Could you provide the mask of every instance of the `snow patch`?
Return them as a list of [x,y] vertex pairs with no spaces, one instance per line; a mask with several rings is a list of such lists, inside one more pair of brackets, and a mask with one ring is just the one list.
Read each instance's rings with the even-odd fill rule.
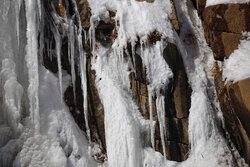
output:
[[248,36],[245,40],[241,40],[237,50],[236,50],[231,54],[229,58],[224,60],[223,69],[223,78],[225,81],[225,83],[230,82],[228,81],[236,82],[250,77],[250,55],[249,57],[250,49],[250,33],[246,34]]
[[207,0],[206,3],[206,7],[220,4],[240,4],[249,3],[250,1],[250,0]]

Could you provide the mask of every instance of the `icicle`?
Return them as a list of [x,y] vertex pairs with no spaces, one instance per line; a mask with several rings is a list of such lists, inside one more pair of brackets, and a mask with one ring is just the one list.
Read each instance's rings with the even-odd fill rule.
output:
[[21,0],[17,0],[17,3],[15,3],[15,7],[16,19],[16,28],[17,40],[18,46],[19,48],[20,39],[19,38],[20,34],[19,29],[19,16],[21,4]]
[[163,149],[164,157],[166,157],[166,153],[165,142],[166,135],[165,120],[165,111],[164,100],[164,96],[160,95],[157,95],[156,103],[157,113],[158,118],[159,122],[160,130],[160,135]]
[[155,148],[155,143],[154,136],[155,128],[153,118],[152,103],[152,94],[150,89],[148,85],[148,96],[149,100],[147,101],[149,101],[149,105],[150,119],[150,125],[151,139],[151,143],[154,150]]
[[[148,95],[149,101],[148,99],[149,105],[150,121],[150,127],[151,143],[154,150],[155,148],[155,141],[154,136],[155,130],[155,126],[153,118],[152,103],[152,99],[153,93],[150,85],[147,86],[148,91]],[[147,58],[144,58],[145,56],[144,57],[143,42],[141,39],[140,44],[140,51],[141,56],[145,62],[143,63],[146,65],[148,69],[146,70],[148,71],[150,70],[150,66],[147,66],[148,65],[148,61]]]
[[95,17],[93,15],[90,19],[90,23],[89,34],[90,42],[90,46],[92,46],[92,53],[94,56],[95,52],[95,47],[96,43],[95,36],[95,26],[94,21]]
[[81,76],[81,80],[83,95],[83,106],[85,119],[85,123],[87,136],[89,140],[89,142],[91,142],[90,133],[90,131],[88,123],[88,109],[87,92],[87,86],[86,69],[86,56],[84,51],[83,53],[82,43],[82,39],[81,30],[79,30],[78,39],[78,43],[80,58],[80,66]]
[[58,32],[54,35],[56,46],[56,52],[57,58],[58,70],[59,84],[60,92],[61,100],[63,100],[62,84],[62,72],[61,57],[61,38]]
[[85,30],[83,28],[84,36],[84,41],[85,39],[84,43],[87,44],[87,34]]
[[30,103],[30,110],[29,108],[31,118],[33,123],[35,127],[36,132],[39,132],[40,127],[39,118],[39,102],[38,93],[39,83],[38,62],[38,52],[37,47],[38,49],[37,38],[37,32],[36,27],[37,29],[37,24],[36,15],[33,13],[36,13],[36,4],[34,0],[25,0],[26,13],[27,25],[27,45],[26,47],[27,53],[25,57],[26,62],[28,70],[29,85],[28,88],[28,96]]
[[135,45],[134,40],[131,44],[132,48],[132,57],[135,70],[136,68],[135,55]]
[[49,41],[49,53],[50,61],[52,61],[52,57],[54,55],[50,52],[52,52],[52,42]]
[[70,24],[71,25],[70,27],[69,40],[68,45],[70,45],[70,57],[71,71],[72,83],[73,87],[74,101],[76,100],[76,93],[75,95],[76,91],[75,80],[76,80],[75,71],[75,60],[74,62],[75,56],[74,57],[75,53],[74,55],[75,46],[74,48],[75,42],[75,30],[74,32],[75,28],[74,26],[71,22]]
[[[85,120],[86,131],[89,142],[90,143],[91,143],[90,130],[88,122],[88,109],[87,92],[87,79],[86,64],[87,64],[86,60],[86,56],[84,50],[83,52],[82,37],[82,27],[81,23],[80,16],[76,8],[76,3],[77,2],[73,1],[75,6],[75,10],[79,25],[79,30],[78,28],[77,36],[78,50],[80,57],[80,68],[81,78],[81,82],[83,97],[83,105]],[[89,151],[91,151],[91,149],[89,146]],[[89,31],[91,32],[91,28],[90,29]],[[93,25],[91,27],[94,28]],[[91,36],[94,37],[96,36]],[[95,41],[95,39],[93,40]],[[93,43],[95,44],[95,42]]]
[[41,2],[40,1],[42,0],[37,0],[37,4],[38,10],[39,20],[41,20],[42,15],[41,6]]
[[[42,19],[40,19],[39,24],[40,25],[39,30],[39,58],[40,62],[43,62],[43,58],[44,46],[44,32],[43,27],[44,29],[44,20]],[[40,7],[41,8],[41,12],[42,12],[42,8]],[[43,15],[43,13],[40,14]],[[43,17],[42,15],[41,17]]]

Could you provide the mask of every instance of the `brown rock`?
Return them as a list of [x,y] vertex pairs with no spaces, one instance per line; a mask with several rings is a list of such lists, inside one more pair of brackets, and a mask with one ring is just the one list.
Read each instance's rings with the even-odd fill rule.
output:
[[243,39],[242,34],[224,32],[216,31],[210,31],[209,29],[207,33],[208,37],[208,41],[214,53],[214,58],[217,60],[224,60],[225,56],[227,58],[237,49],[241,39]]
[[250,137],[249,128],[249,121],[250,111],[248,107],[249,107],[249,83],[250,79],[243,80],[238,82],[234,84],[230,82],[225,86],[222,80],[222,75],[220,71],[215,77],[215,84],[218,97],[225,122],[225,127],[226,129],[229,133],[231,139],[234,144],[242,157],[244,157],[247,163],[250,164],[250,140],[249,135]]
[[91,63],[89,58],[88,58],[87,62],[88,67],[87,65],[88,84],[88,89],[89,109],[92,114],[93,123],[93,127],[92,132],[95,127],[97,132],[99,138],[100,138],[103,149],[106,150],[105,130],[104,119],[104,108],[102,103],[101,102],[97,89],[95,85],[95,79],[96,79],[95,75],[95,71],[92,71],[91,68]]
[[169,157],[169,159],[172,159],[178,162],[186,160],[188,158],[188,154],[187,154],[189,149],[188,146],[188,145],[183,144],[174,142],[172,141],[167,141],[167,146],[168,144],[167,151],[167,157]]
[[205,8],[206,4],[206,0],[196,0],[196,6],[198,13],[199,16],[202,16],[202,14]]
[[243,80],[242,80],[231,85],[227,87],[228,92],[232,101],[237,115],[247,133],[250,138],[250,78],[248,78]]
[[[166,100],[166,130],[167,138],[166,145],[167,159],[171,160],[180,161],[184,161],[187,157],[189,140],[188,137],[188,117],[189,113],[190,103],[191,90],[188,84],[184,66],[183,63],[182,58],[174,44],[169,43],[166,49],[164,49],[164,57],[167,62],[172,70],[174,74],[174,78],[169,85],[168,91],[165,92]],[[140,111],[145,119],[149,119],[149,110],[148,93],[147,86],[146,73],[139,55],[135,55],[135,59],[134,61],[136,65],[135,68],[136,73],[132,73],[130,76],[131,83],[131,87],[133,94],[133,96],[138,106]],[[163,149],[160,136],[159,123],[157,118],[157,114],[155,102],[155,97],[153,97],[152,102],[153,118],[156,122],[155,137],[155,147],[157,151],[163,152]]]
[[235,49],[237,49],[241,39],[243,38],[241,33],[246,31],[250,31],[250,19],[249,15],[250,11],[250,4],[220,4],[218,5],[210,6],[204,9],[203,15],[204,21],[203,21],[205,36],[214,53],[214,58],[217,60],[222,60],[229,57]]
[[178,33],[180,30],[178,19],[176,13],[175,4],[174,6],[173,0],[171,0],[172,8],[172,14],[171,21],[174,28]]
[[163,54],[166,61],[173,72],[174,74],[174,80],[168,85],[170,86],[168,90],[167,101],[167,114],[169,117],[186,118],[187,118],[189,114],[190,102],[191,91],[192,91],[188,83],[188,80],[186,74],[185,69],[182,58],[178,51],[177,47],[173,44],[169,43]]
[[76,0],[78,11],[80,15],[82,27],[86,30],[88,30],[90,26],[90,25],[91,9],[90,8],[87,0]]
[[250,11],[250,4],[218,4],[220,5],[210,6],[206,8],[205,9],[203,13],[204,21],[205,26],[210,30],[228,32],[241,34],[241,33],[246,31],[250,31],[250,19],[249,15]]
[[66,9],[66,5],[65,0],[45,0],[45,6],[51,13],[52,9],[52,5],[51,7],[52,3],[53,5],[54,6],[56,10],[60,17],[61,16],[63,18],[65,17]]

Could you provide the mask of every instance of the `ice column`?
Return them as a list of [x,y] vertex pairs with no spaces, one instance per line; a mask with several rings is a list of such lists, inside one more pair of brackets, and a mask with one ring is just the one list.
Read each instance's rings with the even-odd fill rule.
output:
[[27,23],[27,40],[26,53],[27,51],[25,58],[28,70],[29,85],[28,88],[28,95],[30,107],[29,109],[32,122],[34,123],[36,132],[39,132],[40,127],[39,122],[39,106],[38,91],[39,83],[38,62],[38,55],[37,28],[37,22],[38,24],[36,17],[37,9],[37,5],[36,1],[32,0],[25,0],[26,15]]

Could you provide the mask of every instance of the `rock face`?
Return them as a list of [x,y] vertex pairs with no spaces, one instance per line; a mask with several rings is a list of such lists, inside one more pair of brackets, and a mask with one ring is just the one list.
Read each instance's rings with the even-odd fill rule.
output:
[[192,0],[194,6],[197,10],[199,16],[202,16],[203,11],[205,8],[206,4],[206,0]]
[[[241,32],[250,31],[250,19],[249,15],[250,11],[250,4],[219,4],[221,5],[210,6],[204,9],[204,8],[198,9],[198,13],[202,13],[203,19],[203,24],[206,38],[208,43],[213,51],[215,60],[223,61],[224,59],[229,57],[233,51],[237,49],[241,39],[243,39]],[[244,157],[245,161],[250,165],[250,129],[250,122],[249,124],[250,116],[250,91],[250,78],[242,80],[238,82],[234,83],[229,82],[225,86],[222,77],[222,71],[221,71],[215,75],[215,81],[216,89],[222,112],[224,117],[226,130],[227,130],[232,141],[238,150],[241,156]]]
[[[95,85],[95,73],[91,70],[91,66],[90,59],[92,56],[90,52],[89,44],[88,43],[84,45],[84,48],[87,53],[87,76],[88,98],[88,121],[91,134],[91,141],[97,143],[101,146],[102,150],[102,155],[95,155],[97,160],[101,162],[105,159],[106,145],[105,141],[104,122],[104,110],[102,105],[97,91]],[[86,132],[85,120],[83,108],[83,99],[80,74],[76,72],[75,85],[76,87],[75,98],[74,95],[72,83],[66,89],[64,93],[64,100],[68,107],[77,124],[82,130]],[[57,59],[54,51],[56,46],[55,45],[55,40],[50,26],[44,26],[44,37],[45,39],[44,44],[43,65],[49,70],[54,73],[58,73]],[[71,67],[68,56],[68,41],[67,36],[62,36],[61,59],[62,69],[66,71],[68,75],[72,76],[71,71]],[[49,13],[51,9],[51,3],[56,4],[62,1],[52,1],[46,4],[46,9]],[[49,25],[53,19],[48,15],[46,20],[45,25]],[[77,61],[75,61],[75,71],[78,71],[79,71]],[[89,24],[85,22],[83,25],[84,28],[88,28]],[[64,17],[59,12],[61,10],[56,10],[61,17]],[[75,55],[75,60],[78,60],[80,58]],[[90,17],[90,13],[86,12],[89,16],[86,17]],[[59,28],[60,25],[55,25]]]
[[76,0],[78,11],[80,15],[81,21],[81,23],[84,29],[87,30],[88,30],[90,26],[90,22],[91,10],[89,7],[88,1],[86,0]]
[[214,53],[214,58],[217,60],[222,60],[226,57],[227,59],[233,51],[238,48],[239,43],[242,38],[242,32],[250,31],[250,19],[249,15],[250,11],[250,5],[246,4],[219,4],[221,5],[210,6],[204,9],[203,14],[204,22],[204,28],[206,35],[207,40],[212,49]]
[[250,150],[250,126],[249,122],[250,116],[250,107],[249,109],[250,101],[250,78],[234,83],[227,83],[225,87],[222,78],[222,74],[218,73],[215,77],[215,83],[218,96],[223,114],[225,121],[225,125],[228,132],[232,141],[238,150],[240,154],[244,157],[247,163],[249,164]]
[[[189,85],[182,58],[175,44],[169,43],[163,52],[165,60],[175,75],[170,82],[165,93],[165,107],[166,131],[167,137],[166,146],[167,160],[184,161],[187,157],[189,148],[188,129],[188,122],[191,94],[192,91]],[[202,19],[204,27],[206,38],[214,53],[214,59],[222,61],[229,56],[237,48],[239,43],[242,38],[242,31],[250,31],[250,7],[246,4],[232,4],[211,6],[205,9],[206,0],[193,0],[193,3]],[[215,74],[215,84],[218,97],[225,120],[225,126],[234,144],[249,165],[250,162],[250,85],[250,78],[234,83],[229,83],[225,86],[223,81],[221,72]],[[104,108],[99,97],[95,84],[95,71],[91,71],[91,58],[93,57],[90,50],[89,41],[84,46],[87,58],[87,75],[88,97],[88,109],[89,111],[88,120],[91,131],[91,141],[98,143],[102,146],[102,153],[105,154],[106,148],[104,122]],[[146,72],[143,66],[142,61],[139,55],[135,54],[135,60],[133,60],[135,65],[135,72],[130,74],[131,86],[133,97],[141,113],[145,119],[149,119],[149,100],[148,96]],[[76,73],[76,99],[74,100],[73,86],[69,86],[64,93],[64,99],[70,110],[78,126],[84,131],[86,131],[82,103],[83,99],[82,94],[80,75]],[[110,46],[117,35],[117,32],[111,18],[109,23],[100,21],[95,32],[96,40],[104,46]],[[45,30],[45,37],[51,41],[51,48],[46,47],[50,45],[45,45],[44,60],[44,66],[52,72],[57,73],[57,62],[55,58],[49,58],[47,50],[55,49],[55,42],[49,28]],[[81,19],[81,23],[84,29],[88,30],[90,26],[91,11],[86,0],[76,0],[77,6]],[[51,4],[53,3],[59,16],[64,17],[67,12],[73,12],[70,10],[66,11],[66,5],[64,0],[46,0],[45,3],[49,14],[52,9]],[[155,144],[156,150],[162,153],[162,146],[155,102],[155,97],[152,101],[153,114],[153,118],[156,122],[155,139]],[[62,44],[62,68],[71,76],[71,68],[67,57],[68,49],[67,37],[64,36]],[[155,30],[148,38],[148,42],[152,44],[161,39],[161,35]],[[171,20],[174,27],[177,32],[179,31],[179,25],[173,5],[173,15]],[[110,12],[111,17],[115,16],[115,12]],[[128,43],[128,52],[132,52],[131,49]],[[154,2],[154,0],[146,0],[146,2]],[[103,156],[98,159],[103,162]],[[79,66],[75,65],[76,72]],[[73,5],[69,3],[69,6]]]
[[[177,47],[173,44],[169,43],[164,50],[164,56],[165,60],[169,65],[174,74],[174,77],[171,81],[165,94],[165,101],[166,109],[165,113],[167,137],[166,146],[167,160],[183,161],[187,158],[189,141],[188,136],[188,119],[190,103],[191,90],[188,83],[181,55],[179,53]],[[102,146],[102,153],[105,154],[106,148],[104,122],[104,108],[99,97],[95,84],[95,71],[91,71],[91,57],[93,57],[90,50],[89,41],[84,46],[87,58],[87,76],[88,98],[88,109],[89,113],[88,117],[88,121],[91,132],[91,141],[98,143]],[[148,96],[146,72],[143,66],[142,61],[139,55],[135,55],[135,64],[136,73],[130,73],[131,87],[134,99],[138,105],[140,111],[145,119],[149,119],[149,101]],[[79,127],[84,131],[86,131],[83,107],[83,100],[80,75],[76,73],[76,84],[75,100],[74,97],[73,86],[69,86],[64,93],[64,97],[65,103],[69,106],[70,111]],[[115,38],[115,28],[114,23],[111,18],[109,23],[100,21],[95,32],[96,40],[104,46],[110,46]],[[47,44],[45,41],[44,62],[44,66],[52,72],[57,73],[57,61],[55,57],[50,58],[47,51],[55,49],[55,41],[49,27],[46,28],[45,38],[49,39],[51,48],[47,48]],[[85,30],[89,30],[91,13],[87,0],[76,0],[78,10],[80,14],[82,26]],[[51,4],[54,5],[59,16],[63,17],[67,14],[71,14],[72,10],[66,10],[65,2],[62,0],[46,0],[46,7],[50,13],[52,9]],[[68,41],[67,37],[63,37],[61,57],[62,59],[62,68],[71,76],[71,66],[68,57]],[[154,97],[152,102],[153,110],[153,117],[156,122],[155,137],[155,142],[156,150],[163,153],[158,120]],[[149,43],[153,44],[157,41],[161,40],[161,36],[156,30],[149,35],[148,39]],[[174,11],[173,16],[171,20],[177,32],[179,29],[178,21]],[[110,16],[115,17],[115,12],[110,12]],[[75,63],[75,70],[78,71],[78,65]],[[103,161],[103,156],[97,158],[101,161]],[[129,52],[132,52],[131,48],[128,48]],[[71,6],[74,5],[70,3],[67,5]],[[60,24],[56,26],[60,29]],[[76,61],[79,58],[75,57]],[[152,2],[150,0],[146,2]],[[173,5],[173,11],[175,9]],[[140,45],[135,46],[139,47]]]
[[192,91],[189,85],[182,58],[178,50],[174,44],[169,43],[167,47],[164,51],[164,57],[169,66],[173,72],[174,76],[173,80],[169,83],[168,91],[166,94],[166,105],[167,139],[167,146],[168,158],[177,161],[184,161],[187,157],[189,140],[188,135],[188,122],[189,110],[191,103],[191,93]]
[[[165,94],[166,99],[165,102],[165,106],[166,132],[167,136],[166,147],[167,159],[177,161],[184,161],[187,157],[189,140],[188,137],[188,119],[190,104],[191,89],[188,84],[183,62],[178,50],[174,44],[169,43],[167,47],[164,50],[164,57],[166,61],[169,65],[174,74],[174,77],[171,81],[168,87],[168,90]],[[148,95],[146,75],[145,69],[143,69],[142,61],[139,55],[136,55],[135,58],[136,70],[136,74],[134,73],[130,74],[131,83],[131,87],[133,92],[133,96],[141,112],[145,119],[149,119],[149,108]],[[152,103],[153,113],[153,118],[156,123],[155,140],[155,144],[156,150],[162,152],[162,145],[160,136],[159,125],[157,118],[157,113],[155,104],[155,100],[154,98]]]

